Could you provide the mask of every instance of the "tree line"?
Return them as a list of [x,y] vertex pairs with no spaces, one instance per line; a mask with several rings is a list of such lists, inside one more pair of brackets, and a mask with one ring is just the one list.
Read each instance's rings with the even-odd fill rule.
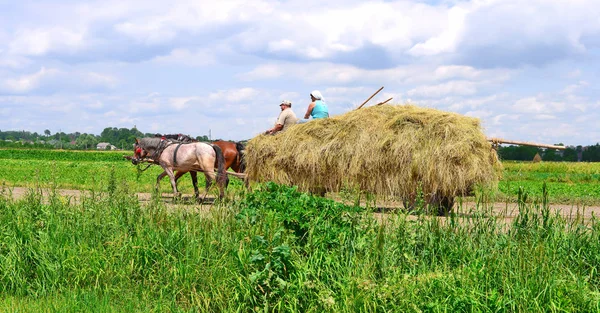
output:
[[[153,136],[156,134],[150,133],[143,133],[135,127],[130,129],[126,128],[107,127],[98,135],[77,132],[71,133],[57,132],[53,134],[49,130],[45,130],[43,134],[38,134],[37,132],[21,131],[0,131],[0,147],[25,147],[49,149],[97,150],[97,144],[103,142],[108,143],[120,149],[126,150],[131,149],[136,138]],[[538,153],[544,161],[565,161],[574,162],[578,161],[591,162],[600,162],[600,144],[595,144],[597,145],[569,147],[562,151],[525,146],[500,146],[498,149],[498,154],[501,160],[531,161]],[[205,135],[201,136],[196,136],[195,139],[200,141],[209,142],[210,138]]]
[[[52,134],[50,130],[45,130],[42,135],[36,132],[22,131],[0,131],[0,147],[27,147],[43,149],[58,149],[81,150],[96,150],[99,143],[108,143],[114,146],[118,149],[126,150],[131,149],[136,138],[156,136],[152,133],[143,133],[136,128],[125,128],[107,127],[99,135],[77,132],[73,133],[57,132]],[[200,141],[209,141],[208,135],[194,137]],[[106,149],[110,149],[109,145]]]

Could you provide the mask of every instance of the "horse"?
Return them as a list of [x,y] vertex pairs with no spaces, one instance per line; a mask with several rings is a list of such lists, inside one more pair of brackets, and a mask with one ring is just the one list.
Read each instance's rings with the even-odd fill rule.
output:
[[[226,171],[231,168],[235,173],[243,173],[246,166],[244,156],[245,145],[241,144],[243,143],[219,140],[211,143],[221,148],[225,161],[225,169]],[[163,135],[159,134],[155,134],[155,137],[169,140],[176,143],[182,143],[199,142],[198,140],[194,139],[187,135],[179,134],[167,134]],[[178,171],[176,175],[176,180],[187,172]]]
[[[158,164],[163,168],[164,172],[157,177],[157,190],[159,187],[159,183],[162,178],[167,175],[169,176],[175,197],[180,195],[177,189],[176,180],[174,171],[181,172],[190,172],[195,192],[196,198],[200,201],[197,185],[197,172],[203,172],[206,179],[206,189],[202,200],[204,200],[212,183],[212,181],[216,179],[220,189],[219,198],[224,198],[224,190],[229,181],[224,167],[225,162],[221,147],[201,142],[180,143],[156,137],[146,137],[148,138],[136,139],[134,147],[134,156],[131,161],[135,165],[148,158],[152,159],[152,162]],[[218,169],[217,174],[214,173],[215,167]]]

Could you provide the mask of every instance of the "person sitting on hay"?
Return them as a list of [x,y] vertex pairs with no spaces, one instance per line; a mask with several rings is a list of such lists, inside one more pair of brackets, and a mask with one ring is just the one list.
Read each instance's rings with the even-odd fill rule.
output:
[[266,131],[265,134],[270,135],[276,134],[277,132],[284,131],[291,125],[295,124],[298,119],[294,113],[291,108],[292,104],[291,101],[283,100],[280,104],[281,111],[279,115],[276,123],[274,127]]
[[310,95],[311,99],[311,103],[309,105],[303,120],[302,119],[299,123],[307,122],[309,117],[311,117],[314,119],[325,118],[329,118],[328,108],[322,95],[318,90],[314,90]]

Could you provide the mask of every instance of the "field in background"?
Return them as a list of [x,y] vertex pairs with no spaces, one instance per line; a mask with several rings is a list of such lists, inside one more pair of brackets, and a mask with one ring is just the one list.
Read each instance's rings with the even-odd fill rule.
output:
[[504,172],[502,179],[499,184],[499,194],[501,200],[515,201],[518,193],[519,187],[521,187],[532,195],[539,197],[542,195],[542,184],[546,184],[551,203],[596,205],[600,204],[600,162],[591,163],[583,162],[574,163],[570,162],[542,162],[538,163],[526,162],[507,161],[503,162]]
[[[135,167],[121,156],[133,154],[127,151],[97,151],[89,152],[46,150],[32,150],[0,149],[0,184],[7,186],[30,187],[52,183],[59,189],[83,189],[102,188],[110,178],[127,182],[130,192],[152,192],[156,181],[156,176],[163,171],[157,166],[152,166],[142,173],[137,168],[145,168],[145,165]],[[550,203],[571,204],[600,205],[600,163],[543,162],[539,163],[507,161],[503,162],[504,172],[494,197],[496,201],[503,201],[515,202],[520,187],[534,197],[542,197],[542,184],[546,183]],[[190,176],[186,175],[179,180],[180,191],[187,194],[193,193]],[[166,193],[172,192],[168,178],[164,178],[161,183],[161,192]],[[231,178],[230,189],[241,188],[240,179]],[[199,185],[202,189],[204,185],[203,175],[199,175]]]

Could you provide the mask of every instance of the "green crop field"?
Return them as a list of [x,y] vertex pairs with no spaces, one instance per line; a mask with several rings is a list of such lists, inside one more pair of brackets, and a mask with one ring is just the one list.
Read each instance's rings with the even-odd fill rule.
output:
[[543,162],[537,163],[525,162],[503,162],[504,172],[502,179],[499,184],[499,192],[505,197],[511,200],[515,200],[520,186],[532,195],[541,196],[542,186],[545,182],[549,193],[550,201],[554,203],[577,204],[600,204],[600,163],[595,163]]
[[[151,192],[160,169],[153,167],[141,173],[118,152],[84,152],[0,150],[0,237],[0,312],[600,312],[600,225],[594,217],[567,219],[552,211],[545,200],[576,201],[597,201],[597,193],[586,194],[583,185],[598,186],[598,166],[594,164],[544,163],[504,163],[505,172],[497,193],[518,205],[518,213],[513,220],[506,221],[493,215],[491,207],[483,204],[474,211],[437,218],[397,210],[382,216],[373,214],[372,208],[349,205],[299,192],[295,188],[268,183],[254,185],[252,191],[245,192],[238,180],[232,179],[235,197],[202,206],[192,203],[175,206],[159,196],[145,202],[139,201],[134,192]],[[64,188],[91,190],[74,202],[60,195],[57,191]],[[6,190],[16,186],[32,187],[23,199],[13,199]],[[519,186],[529,194],[542,199],[543,205],[526,202]],[[184,192],[192,193],[189,177],[183,177]],[[161,192],[171,192],[166,179],[161,186]],[[545,183],[551,194],[544,197],[541,186]],[[35,187],[47,187],[52,191],[44,195]],[[570,189],[560,189],[561,184],[572,184]]]

